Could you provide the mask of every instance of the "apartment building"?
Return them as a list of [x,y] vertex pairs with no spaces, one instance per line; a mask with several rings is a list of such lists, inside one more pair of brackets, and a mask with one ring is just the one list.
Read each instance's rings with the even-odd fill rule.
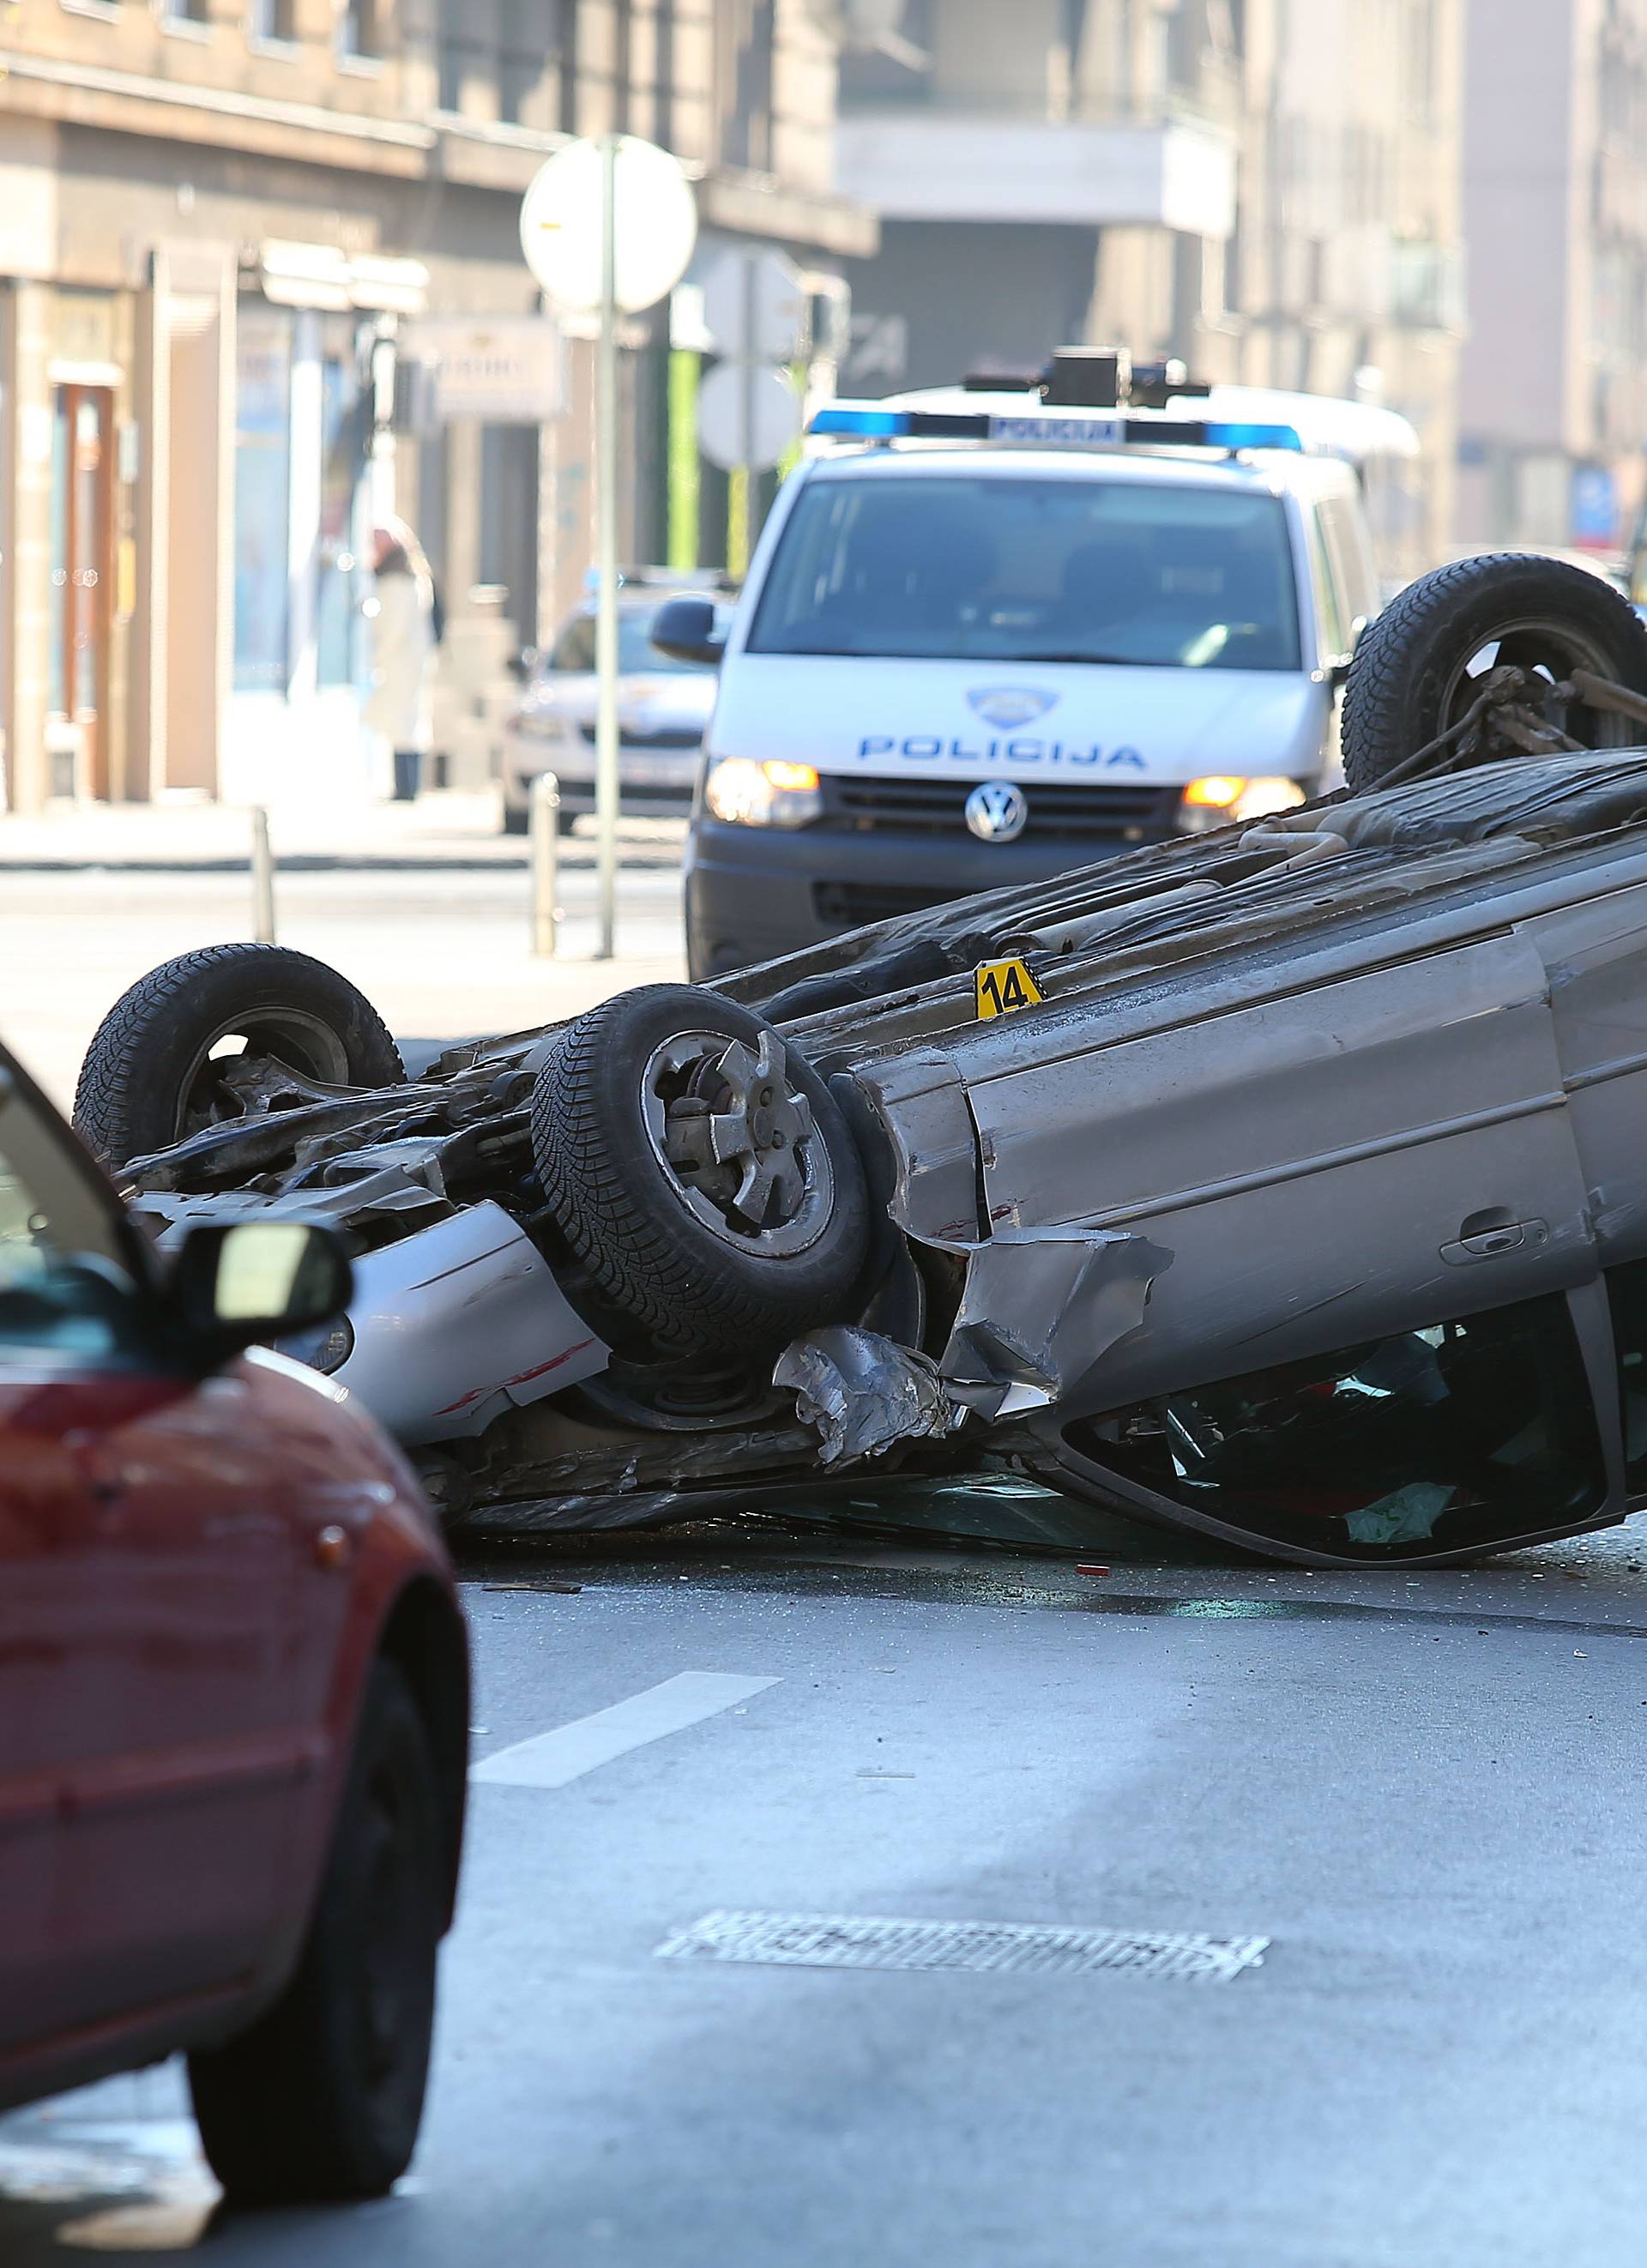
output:
[[1247,382],[1361,400],[1397,409],[1418,430],[1424,456],[1405,483],[1379,492],[1380,550],[1404,572],[1417,572],[1444,556],[1452,524],[1460,366],[1466,319],[1462,162],[1465,87],[1465,0],[1249,0],[1243,12],[1245,94],[1239,228],[1232,254],[1231,296],[1242,333],[1241,374]]
[[1457,364],[1462,320],[1460,169],[1464,0],[910,0],[860,11],[861,40],[843,68],[837,186],[882,216],[880,255],[855,273],[854,380],[866,391],[938,381],[976,364],[1035,364],[1060,341],[1126,342],[1138,356],[1180,355],[1202,376],[1379,401],[1410,416],[1425,443],[1423,465],[1384,504],[1389,556],[1415,568],[1436,556],[1450,526]]
[[1464,196],[1470,246],[1469,340],[1462,366],[1457,540],[1468,545],[1531,544],[1610,553],[1628,544],[1643,499],[1643,450],[1647,448],[1647,0],[1470,0]]
[[1137,354],[1182,353],[1214,378],[1236,376],[1239,348],[1226,302],[1227,250],[1236,228],[1243,88],[1239,13],[1224,1],[1018,0],[909,0],[901,11],[861,10],[858,44],[842,65],[836,187],[881,217],[880,254],[853,274],[855,348],[848,375],[866,391],[943,381],[972,366],[1034,364],[1061,342],[1125,340]]
[[[687,162],[697,182],[703,259],[728,243],[769,242],[826,278],[875,247],[874,221],[833,190],[831,164],[837,49],[828,11],[806,0],[9,0],[0,16],[0,743],[6,805],[29,810],[58,795],[139,799],[172,792],[221,792],[236,754],[325,749],[354,762],[364,666],[364,561],[374,518],[397,508],[421,530],[452,620],[501,608],[519,643],[536,640],[577,593],[591,550],[591,340],[546,314],[518,254],[518,199],[540,164],[570,136],[621,129],[665,144]],[[668,308],[633,320],[624,339],[629,552],[655,555],[669,533]]]

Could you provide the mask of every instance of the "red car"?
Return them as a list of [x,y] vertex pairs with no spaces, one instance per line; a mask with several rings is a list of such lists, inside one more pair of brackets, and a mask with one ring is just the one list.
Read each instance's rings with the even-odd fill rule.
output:
[[0,2108],[185,2050],[206,2154],[233,2202],[380,2194],[407,2165],[416,2137],[429,2054],[438,1944],[452,1918],[463,1823],[468,1727],[468,1651],[447,1564],[415,1477],[375,1424],[313,1373],[260,1347],[342,1314],[350,1292],[349,1261],[329,1230],[264,1219],[203,1226],[164,1268],[128,1222],[114,1190],[14,1062],[0,1049]]

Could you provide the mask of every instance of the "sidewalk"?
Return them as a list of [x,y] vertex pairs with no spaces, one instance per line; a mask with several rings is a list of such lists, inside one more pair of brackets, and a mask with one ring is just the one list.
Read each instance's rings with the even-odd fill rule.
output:
[[[591,830],[562,841],[559,900],[564,909],[557,957],[545,961],[532,954],[527,843],[499,834],[494,796],[434,792],[408,806],[291,799],[270,811],[278,940],[333,964],[363,989],[400,1039],[423,1043],[525,1028],[578,1013],[617,989],[684,977],[679,890],[684,828],[680,821],[636,821],[621,829],[617,959],[595,961],[595,843]],[[0,1033],[62,1104],[70,1101],[86,1041],[117,996],[143,972],[181,952],[251,934],[250,814],[246,806],[180,803],[56,812],[35,819],[0,815],[0,961],[6,968]]]
[[[270,843],[277,865],[290,873],[340,871],[427,872],[524,868],[529,861],[527,843],[501,834],[497,798],[491,792],[435,792],[408,804],[321,800],[309,794],[270,806]],[[32,816],[0,814],[0,873],[87,871],[240,873],[249,861],[252,821],[246,806],[179,799],[148,805],[91,805]],[[621,834],[625,865],[674,869],[680,864],[683,822],[642,819],[622,822]],[[561,841],[561,860],[570,867],[592,864],[595,848],[592,826]]]

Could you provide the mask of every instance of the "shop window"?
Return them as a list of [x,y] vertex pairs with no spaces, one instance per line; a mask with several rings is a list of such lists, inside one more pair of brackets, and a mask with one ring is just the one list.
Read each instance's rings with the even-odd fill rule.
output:
[[369,532],[361,523],[369,443],[369,406],[356,342],[349,334],[348,319],[336,319],[322,367],[322,462],[320,526],[316,551],[315,629],[317,683],[321,687],[345,687],[361,681],[364,665],[362,608],[369,585],[363,555]]
[[[1257,1539],[1374,1560],[1464,1550],[1511,1534],[1557,1529],[1590,1514],[1606,1494],[1605,1465],[1583,1358],[1565,1299],[1556,1294],[1170,1395],[1072,1431],[1071,1446],[1129,1481]],[[1631,1288],[1639,1307],[1637,1347],[1647,1345],[1647,1285]]]
[[292,318],[287,311],[243,303],[237,325],[236,440],[234,481],[234,688],[239,691],[285,693],[289,673],[290,520]]

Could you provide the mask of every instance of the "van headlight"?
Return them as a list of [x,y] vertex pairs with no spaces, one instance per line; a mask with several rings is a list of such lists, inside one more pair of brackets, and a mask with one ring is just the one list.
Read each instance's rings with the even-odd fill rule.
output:
[[1194,780],[1183,790],[1179,821],[1180,830],[1192,833],[1205,832],[1232,822],[1247,821],[1301,806],[1308,799],[1298,783],[1287,777],[1213,775]]
[[798,828],[820,817],[822,808],[820,776],[812,765],[775,759],[760,762],[746,758],[722,758],[710,764],[703,789],[705,806],[715,819],[727,824]]

